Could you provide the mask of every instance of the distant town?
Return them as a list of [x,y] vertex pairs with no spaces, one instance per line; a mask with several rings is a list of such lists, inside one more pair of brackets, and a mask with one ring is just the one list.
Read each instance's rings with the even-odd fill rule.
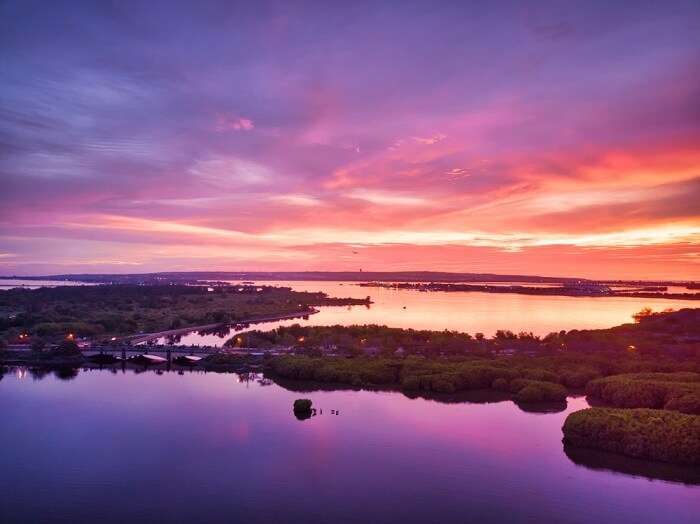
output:
[[132,274],[64,274],[33,276],[0,276],[0,280],[5,279],[31,282],[42,281],[69,282],[91,284],[170,285],[196,285],[227,286],[233,283],[251,284],[257,282],[289,281],[352,282],[365,287],[408,289],[419,291],[510,293],[533,295],[572,296],[605,296],[696,300],[700,299],[700,281],[689,281],[597,280],[578,278],[566,278],[529,275],[503,275],[487,273],[456,273],[423,271],[405,272],[226,272],[167,272]]
[[[568,296],[605,296],[696,300],[700,299],[700,293],[668,292],[668,285],[637,285],[629,283],[612,288],[612,283],[608,283],[585,280],[568,280],[556,285],[550,285],[542,287],[532,285],[504,284],[470,284],[435,282],[424,283],[404,282],[399,283],[369,282],[359,283],[363,287],[374,287],[415,290],[422,292],[474,292],[497,293],[511,293],[533,295]],[[688,283],[685,289],[692,289]]]

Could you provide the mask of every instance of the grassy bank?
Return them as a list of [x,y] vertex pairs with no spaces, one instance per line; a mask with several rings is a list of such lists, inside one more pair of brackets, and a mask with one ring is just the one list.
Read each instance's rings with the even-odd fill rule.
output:
[[593,398],[616,407],[633,408],[650,408],[671,410],[686,413],[700,415],[700,374],[696,373],[681,372],[677,373],[650,373],[628,374],[619,375],[593,380],[586,385],[586,393]]
[[468,360],[434,361],[416,358],[398,359],[368,358],[336,358],[326,357],[316,358],[301,356],[280,356],[270,359],[266,364],[267,371],[278,377],[294,380],[312,380],[317,382],[343,384],[358,387],[392,386],[407,391],[420,391],[438,393],[452,393],[483,389],[492,389],[513,393],[520,402],[562,401],[566,399],[566,390],[559,382],[560,378],[557,374],[542,368],[522,366],[511,366],[507,361],[487,360]]
[[[700,309],[686,309],[674,312],[636,314],[637,322],[606,329],[553,332],[543,337],[527,332],[515,333],[509,330],[499,330],[490,338],[481,333],[470,334],[465,332],[403,329],[379,325],[327,326],[286,326],[270,331],[253,330],[237,334],[227,345],[261,348],[292,347],[309,353],[359,356],[370,354],[389,358],[397,354],[422,356],[432,358],[495,355],[522,355],[583,357],[593,360],[598,357],[595,367],[604,375],[648,371],[644,368],[633,367],[634,361],[675,359],[686,363],[691,371],[700,365]],[[569,375],[573,387],[581,387],[591,378],[585,373],[579,376]]]
[[700,416],[684,414],[668,410],[601,408],[589,408],[569,414],[563,427],[565,444],[586,448],[596,449],[618,453],[633,457],[681,464],[700,465]]
[[79,336],[98,337],[112,335],[127,335],[142,332],[155,332],[192,326],[243,321],[252,318],[286,314],[313,310],[314,306],[329,305],[366,304],[365,300],[328,297],[325,293],[297,292],[288,288],[264,286],[227,286],[208,288],[203,286],[165,285],[138,286],[134,285],[102,285],[98,286],[73,286],[49,288],[0,290],[0,337],[10,342],[28,342],[37,337],[63,337],[69,333]]

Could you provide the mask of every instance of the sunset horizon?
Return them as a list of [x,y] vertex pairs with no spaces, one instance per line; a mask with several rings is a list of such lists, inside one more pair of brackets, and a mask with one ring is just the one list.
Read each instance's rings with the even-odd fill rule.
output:
[[635,1],[315,0],[0,0],[0,414],[0,524],[153,524],[241,522],[285,524],[530,524],[534,523],[699,524],[700,498],[700,0]]
[[[60,1],[33,11],[30,2],[7,2],[2,6],[4,79],[0,104],[2,207],[0,214],[0,274],[121,273],[185,270],[443,271],[507,273],[623,279],[691,279],[700,276],[700,121],[698,109],[700,55],[691,35],[697,30],[697,6],[680,2],[676,7],[616,5],[601,9],[592,4],[517,7],[414,4],[399,13],[388,4],[369,11],[356,7],[209,4],[201,11],[173,5],[164,12],[153,3],[129,9],[89,2],[74,10],[62,9]],[[198,35],[186,45],[180,34]]]

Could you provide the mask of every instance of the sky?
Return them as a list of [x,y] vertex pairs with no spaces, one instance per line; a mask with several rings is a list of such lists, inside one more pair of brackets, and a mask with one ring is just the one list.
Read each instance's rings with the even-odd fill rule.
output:
[[22,275],[77,272],[128,273],[182,270],[279,271],[429,270],[532,274],[597,278],[700,279],[700,2],[685,2],[411,2],[158,2],[47,2],[0,0],[0,274]]

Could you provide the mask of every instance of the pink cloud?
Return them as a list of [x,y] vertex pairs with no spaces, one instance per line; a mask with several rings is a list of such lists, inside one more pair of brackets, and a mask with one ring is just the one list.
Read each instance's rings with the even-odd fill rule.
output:
[[254,123],[251,119],[242,117],[230,117],[221,115],[217,117],[216,128],[217,132],[236,131],[252,131],[255,127]]

